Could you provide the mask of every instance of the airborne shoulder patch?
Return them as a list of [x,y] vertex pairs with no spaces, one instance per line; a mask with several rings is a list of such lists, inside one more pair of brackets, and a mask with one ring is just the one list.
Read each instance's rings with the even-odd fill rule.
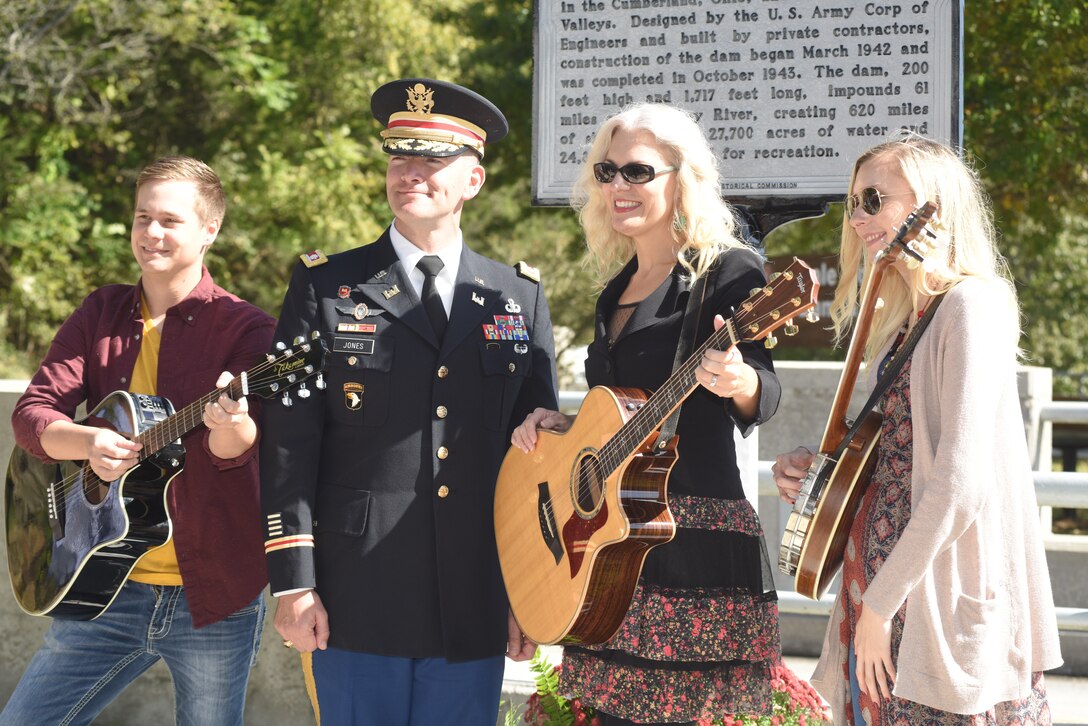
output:
[[320,250],[312,250],[312,251],[301,254],[300,259],[306,267],[310,268],[318,266],[328,262],[328,257]]
[[539,269],[534,267],[523,261],[519,261],[515,266],[518,275],[534,282],[539,283],[540,279],[540,273]]

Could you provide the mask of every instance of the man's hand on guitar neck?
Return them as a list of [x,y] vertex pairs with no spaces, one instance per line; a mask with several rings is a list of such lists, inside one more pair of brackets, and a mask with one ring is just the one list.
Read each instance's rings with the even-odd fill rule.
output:
[[[222,459],[234,459],[246,452],[256,441],[257,429],[255,423],[249,414],[248,402],[244,396],[234,401],[224,393],[215,400],[206,404],[203,415],[203,422],[210,432],[208,445],[214,455]],[[228,371],[222,371],[216,383],[217,388],[224,389],[235,377]]]
[[806,447],[799,447],[790,452],[778,455],[771,469],[773,478],[778,489],[781,501],[791,505],[795,502],[804,480],[816,455]]

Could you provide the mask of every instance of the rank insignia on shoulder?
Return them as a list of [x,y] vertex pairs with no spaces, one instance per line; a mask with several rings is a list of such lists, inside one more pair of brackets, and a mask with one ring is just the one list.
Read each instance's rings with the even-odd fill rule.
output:
[[328,262],[328,257],[320,250],[312,250],[312,251],[301,254],[300,259],[306,267],[311,268]]
[[539,283],[540,279],[540,270],[530,265],[524,261],[519,261],[515,266],[518,275],[535,282]]

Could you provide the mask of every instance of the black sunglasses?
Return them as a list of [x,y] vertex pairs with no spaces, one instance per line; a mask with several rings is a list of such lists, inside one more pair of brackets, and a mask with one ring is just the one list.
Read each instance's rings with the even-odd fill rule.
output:
[[874,216],[879,213],[882,207],[883,199],[900,196],[913,196],[913,193],[888,194],[882,194],[876,187],[870,187],[863,188],[859,194],[849,195],[845,201],[846,213],[847,217],[851,217],[858,206],[860,205],[864,212],[871,216]]
[[644,184],[650,182],[658,175],[674,171],[676,167],[670,166],[655,170],[651,165],[633,162],[617,167],[614,163],[605,161],[593,165],[595,179],[600,183],[607,184],[612,182],[618,172],[629,184]]

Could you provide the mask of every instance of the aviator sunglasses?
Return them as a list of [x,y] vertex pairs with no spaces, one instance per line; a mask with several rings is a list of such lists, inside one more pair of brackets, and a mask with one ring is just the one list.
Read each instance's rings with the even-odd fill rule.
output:
[[614,163],[606,161],[594,164],[593,169],[596,180],[602,184],[607,184],[612,182],[618,172],[629,184],[644,184],[650,182],[658,175],[674,171],[676,167],[670,166],[655,170],[651,165],[634,162],[628,163],[621,167],[617,167]]
[[858,194],[850,195],[846,198],[845,203],[846,213],[847,217],[851,217],[859,204],[865,213],[871,216],[875,216],[881,211],[883,199],[900,196],[913,196],[913,193],[888,194],[882,194],[877,188],[869,186],[865,188]]

